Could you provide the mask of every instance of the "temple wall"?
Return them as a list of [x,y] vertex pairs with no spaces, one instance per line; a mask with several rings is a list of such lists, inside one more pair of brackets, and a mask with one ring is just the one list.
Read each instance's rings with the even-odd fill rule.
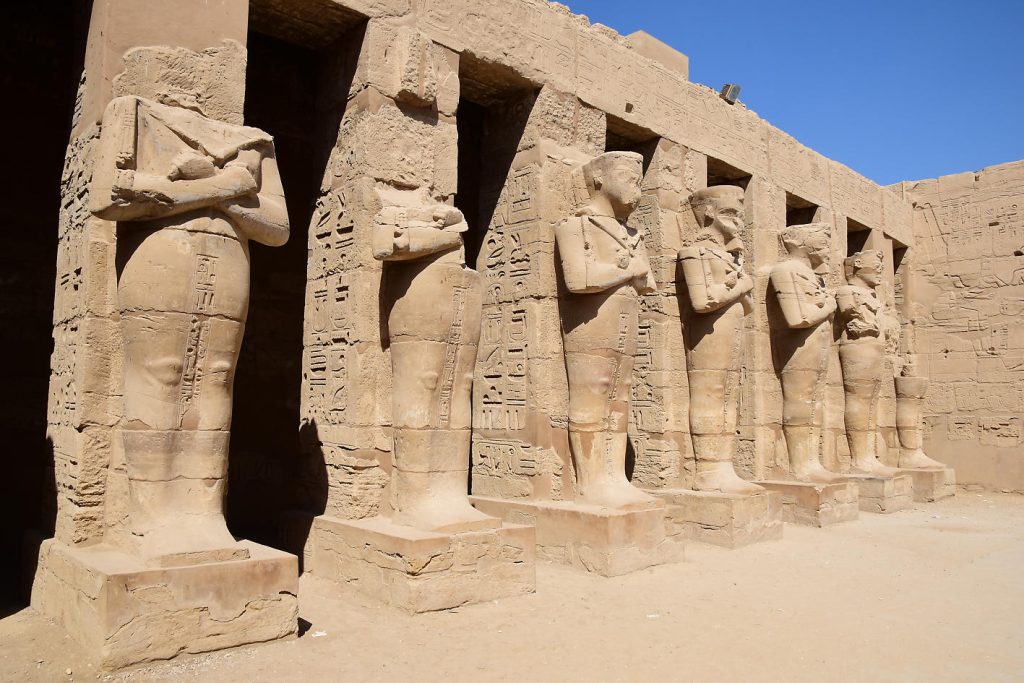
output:
[[934,179],[902,183],[900,187],[915,204],[914,222],[916,257],[913,262],[913,321],[923,373],[932,379],[926,405],[926,451],[933,457],[956,468],[958,483],[1008,491],[1024,492],[1024,318],[1024,161]]
[[[254,269],[252,333],[243,344],[235,429],[245,456],[232,455],[232,478],[247,492],[234,523],[292,508],[344,518],[370,517],[386,506],[391,467],[390,359],[381,320],[381,264],[372,257],[371,228],[385,196],[414,194],[463,209],[470,224],[466,252],[488,283],[474,396],[473,493],[556,500],[571,497],[574,484],[567,443],[567,391],[560,336],[553,228],[574,207],[571,167],[607,150],[633,150],[645,156],[644,200],[631,221],[644,232],[659,290],[644,297],[630,431],[633,479],[649,487],[688,486],[692,475],[676,252],[694,236],[688,196],[709,184],[739,184],[746,193],[746,267],[755,280],[755,310],[747,319],[737,470],[750,479],[784,474],[787,464],[781,426],[781,394],[769,331],[774,312],[767,291],[770,268],[784,254],[778,236],[787,225],[818,220],[833,224],[830,287],[842,284],[842,258],[859,247],[882,248],[889,265],[883,295],[904,317],[905,351],[917,350],[934,385],[929,399],[932,455],[965,470],[961,482],[1020,490],[1020,393],[1013,384],[1015,260],[1020,227],[1012,196],[1024,182],[1018,165],[885,189],[799,143],[740,104],[726,104],[713,89],[688,81],[686,57],[644,36],[624,37],[544,0],[190,0],[176,3],[97,0],[62,190],[48,430],[54,449],[58,537],[67,542],[93,542],[119,523],[125,484],[116,434],[121,412],[115,226],[86,213],[92,144],[127,48],[159,44],[203,52],[232,40],[243,46],[253,31],[307,50],[318,94],[299,120],[277,120],[271,106],[245,110],[277,137],[293,224],[292,244]],[[847,467],[841,372],[835,348],[829,367],[824,444],[826,465]],[[885,382],[879,419],[891,462],[896,444],[892,382]],[[298,415],[297,438],[279,438],[282,415]],[[273,45],[263,42],[262,62],[276,64]],[[305,269],[305,283],[286,265],[278,269],[276,258]],[[304,297],[301,346],[296,296]],[[264,404],[256,398],[269,381],[275,388]],[[987,239],[961,238],[957,224]],[[264,97],[295,99],[270,87]],[[281,319],[269,314],[278,304],[289,307]],[[920,311],[901,304],[920,298]]]

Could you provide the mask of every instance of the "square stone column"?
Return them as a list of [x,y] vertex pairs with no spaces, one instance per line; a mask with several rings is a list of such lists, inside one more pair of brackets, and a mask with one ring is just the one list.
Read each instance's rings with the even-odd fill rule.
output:
[[[97,0],[93,3],[87,52],[63,174],[48,434],[53,444],[57,508],[55,537],[41,544],[31,604],[42,613],[57,620],[107,668],[289,637],[297,631],[297,561],[294,556],[243,541],[233,557],[194,557],[182,566],[140,559],[129,544],[126,523],[128,486],[119,426],[123,412],[122,341],[118,309],[116,259],[118,225],[91,215],[89,192],[102,115],[114,92],[114,78],[125,70],[125,53],[149,48],[185,50],[199,60],[228,60],[231,70],[164,74],[169,79],[184,77],[203,81],[197,86],[236,105],[225,109],[212,102],[213,116],[227,124],[241,125],[248,0]],[[122,95],[138,94],[122,83]]]

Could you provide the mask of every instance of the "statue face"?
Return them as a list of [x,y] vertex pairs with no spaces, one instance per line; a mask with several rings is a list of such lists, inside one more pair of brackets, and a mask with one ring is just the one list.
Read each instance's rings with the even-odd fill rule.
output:
[[863,252],[860,257],[860,265],[857,270],[856,274],[864,283],[873,288],[878,286],[882,281],[882,260],[877,252],[871,251],[867,252]]
[[809,259],[814,266],[820,265],[824,263],[828,260],[830,248],[830,241],[828,235],[820,231],[814,231],[807,235],[805,239],[805,248]]
[[741,231],[743,224],[743,199],[738,197],[721,197],[716,199],[707,207],[707,216],[712,218],[712,227],[720,232],[727,241],[737,236]]
[[614,164],[601,179],[601,190],[615,208],[617,213],[626,214],[635,209],[641,198],[640,183],[642,179],[642,165],[625,159]]

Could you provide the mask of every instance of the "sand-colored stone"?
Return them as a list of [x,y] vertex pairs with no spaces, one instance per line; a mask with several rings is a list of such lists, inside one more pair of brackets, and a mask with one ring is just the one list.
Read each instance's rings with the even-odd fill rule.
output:
[[619,509],[572,502],[499,499],[473,495],[472,500],[474,505],[486,513],[500,517],[513,524],[528,525],[536,529],[536,553],[539,560],[567,565],[603,576],[618,576],[657,565],[682,561],[685,539],[674,534],[675,530],[667,525],[665,508],[659,500],[644,509]]
[[752,494],[744,494],[710,491],[660,489],[655,491],[655,495],[667,503],[667,522],[670,526],[672,534],[691,540],[731,548],[738,548],[757,542],[781,539],[783,535],[783,495],[770,491],[763,491]]
[[411,613],[429,612],[532,593],[536,589],[535,566],[535,539],[533,527],[510,524],[451,533],[426,531],[378,517],[360,520],[346,520],[322,516],[314,521],[311,536],[311,571],[318,577],[351,586],[373,599]]
[[852,473],[847,476],[849,482],[856,484],[858,488],[858,503],[861,511],[873,513],[891,513],[906,509],[912,506],[914,501],[914,477],[910,474],[899,473],[888,476]]
[[859,488],[856,483],[847,480],[829,483],[821,483],[786,481],[761,480],[757,483],[766,489],[782,495],[782,517],[784,522],[820,527],[858,519],[859,513]]

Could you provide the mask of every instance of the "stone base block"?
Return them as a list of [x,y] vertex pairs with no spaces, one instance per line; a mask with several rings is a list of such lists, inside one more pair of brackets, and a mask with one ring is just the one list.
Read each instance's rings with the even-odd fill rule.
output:
[[857,519],[859,514],[858,486],[851,482],[829,483],[813,483],[771,480],[755,482],[767,489],[782,495],[783,520],[787,523],[796,523],[818,527],[822,527]]
[[148,566],[138,559],[107,545],[74,548],[49,538],[40,548],[39,563],[32,593],[32,607],[60,624],[98,658],[101,669],[116,669],[143,662],[168,659],[183,653],[199,653],[292,637],[297,631],[298,589],[297,557],[247,541],[239,544],[249,551],[247,559],[168,567]]
[[682,538],[666,536],[666,510],[660,506],[647,509],[626,511],[567,502],[516,500],[471,496],[470,500],[479,510],[509,522],[527,524],[536,528],[537,555],[543,560],[572,566],[605,576],[618,576],[656,565],[680,561],[683,555]]
[[900,468],[901,472],[911,476],[913,481],[913,499],[918,502],[932,502],[955,495],[956,484],[955,471],[951,468],[936,468],[922,469]]
[[372,598],[411,613],[429,612],[535,592],[536,585],[534,529],[526,526],[507,524],[491,529],[450,534],[424,531],[396,524],[382,517],[350,521],[321,515],[313,522],[309,568],[316,576],[349,585]]
[[910,475],[880,476],[857,474],[846,474],[847,479],[858,486],[860,510],[865,512],[880,513],[891,513],[911,507],[914,500],[913,479]]
[[781,539],[783,534],[783,498],[781,494],[768,491],[751,495],[745,495],[678,489],[655,490],[647,491],[668,503],[667,517],[670,525],[684,538],[730,548],[736,548],[762,541]]

